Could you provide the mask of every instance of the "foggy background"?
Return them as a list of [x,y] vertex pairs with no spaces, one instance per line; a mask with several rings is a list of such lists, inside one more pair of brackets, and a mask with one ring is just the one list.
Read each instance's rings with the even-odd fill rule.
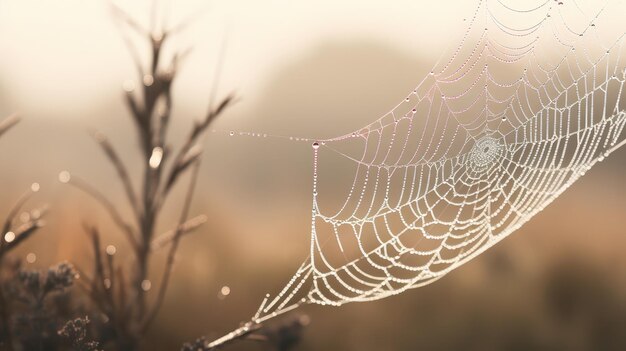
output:
[[[217,98],[233,91],[241,100],[213,125],[218,131],[239,130],[306,137],[326,137],[351,131],[381,116],[413,89],[447,48],[455,47],[476,4],[472,1],[430,2],[406,1],[325,1],[309,2],[234,0],[230,1],[172,1],[166,16],[173,25],[201,10],[205,11],[181,37],[174,39],[172,50],[194,47],[175,82],[171,141],[184,140],[193,120],[205,114],[222,52]],[[308,306],[300,310],[312,319],[297,350],[621,350],[626,348],[626,217],[626,150],[620,150],[593,169],[527,225],[484,254],[434,284],[385,300],[336,308]],[[0,116],[18,112],[24,120],[0,140],[0,213],[5,213],[32,182],[40,182],[42,189],[33,202],[51,205],[46,227],[20,249],[19,254],[36,253],[35,267],[43,267],[67,259],[88,271],[92,253],[81,223],[85,222],[103,227],[104,245],[115,244],[122,259],[128,252],[122,237],[99,206],[81,192],[57,182],[57,174],[64,169],[90,182],[117,203],[125,204],[125,196],[112,168],[88,131],[101,130],[115,145],[138,183],[140,154],[133,124],[123,102],[122,82],[135,77],[134,68],[119,31],[104,1],[64,0],[0,0]],[[147,349],[172,350],[201,335],[219,337],[253,315],[265,293],[276,293],[308,255],[310,219],[312,161],[309,143],[291,143],[279,139],[230,137],[225,133],[211,133],[204,146],[205,154],[192,214],[206,214],[210,221],[195,233],[183,238],[167,299],[150,334]],[[180,185],[158,224],[162,232],[176,224],[184,187]],[[122,7],[144,21],[149,13],[150,1],[132,1]],[[153,261],[152,272],[158,278],[166,251]],[[244,341],[232,349],[261,350],[262,345]],[[224,298],[218,296],[221,286],[229,286],[232,292]]]

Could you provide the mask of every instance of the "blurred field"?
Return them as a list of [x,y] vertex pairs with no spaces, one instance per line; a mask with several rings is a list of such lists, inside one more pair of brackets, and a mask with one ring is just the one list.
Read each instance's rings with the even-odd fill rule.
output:
[[[435,284],[388,299],[366,304],[353,304],[339,308],[305,307],[302,311],[312,319],[297,350],[626,350],[626,217],[626,150],[620,150],[592,170],[531,222],[492,249]],[[306,256],[309,241],[311,164],[309,143],[295,144],[273,139],[230,138],[224,133],[209,134],[200,181],[191,213],[208,215],[210,221],[197,232],[184,239],[166,301],[155,326],[149,332],[148,350],[175,350],[184,341],[203,335],[220,336],[251,316],[265,293],[279,290]],[[36,253],[35,267],[44,267],[62,260],[70,260],[80,267],[89,264],[91,252],[81,226],[84,221],[102,226],[106,242],[117,245],[119,258],[128,254],[121,238],[99,206],[82,194],[55,181],[59,171],[67,169],[96,185],[121,204],[124,200],[122,189],[103,155],[86,130],[101,129],[117,145],[132,172],[139,159],[134,132],[123,105],[118,83],[89,80],[88,88],[58,86],[76,99],[42,108],[36,94],[29,100],[10,91],[21,75],[0,64],[0,112],[4,115],[18,109],[25,121],[0,140],[0,213],[6,213],[21,191],[37,180],[43,187],[34,202],[50,204],[52,209],[42,233],[22,247],[19,254]],[[322,137],[347,131],[383,114],[427,73],[434,61],[432,52],[422,55],[379,38],[354,35],[347,38],[318,40],[278,63],[253,88],[227,84],[242,96],[241,102],[214,125],[221,130],[244,130],[310,137]],[[194,117],[201,115],[207,101],[201,97],[206,87],[184,86],[191,80],[205,81],[213,72],[213,65],[198,72],[197,61],[176,90],[179,101],[174,118],[178,119],[172,138],[180,141]],[[177,218],[183,190],[181,186],[158,224],[162,232],[171,228]],[[232,350],[262,350],[262,345],[244,341]],[[131,60],[118,58],[121,72],[128,72]],[[218,298],[218,291],[226,284],[232,291],[226,298]],[[152,272],[156,278],[165,258],[160,256]],[[78,52],[66,60],[81,60]],[[38,94],[45,94],[45,88],[32,88]],[[115,53],[125,55],[121,43]]]

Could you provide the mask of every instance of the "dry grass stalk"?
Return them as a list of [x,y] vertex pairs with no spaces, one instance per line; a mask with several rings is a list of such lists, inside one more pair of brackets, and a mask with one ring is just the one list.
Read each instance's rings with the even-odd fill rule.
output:
[[[47,208],[44,207],[27,212],[23,212],[23,207],[33,194],[39,191],[39,184],[33,183],[30,189],[23,194],[14,205],[8,214],[2,226],[0,233],[0,348],[11,350],[13,349],[13,333],[11,329],[11,305],[7,299],[4,289],[6,284],[4,271],[2,271],[5,267],[5,256],[32,236],[37,230],[43,226],[42,218],[45,213]],[[19,117],[14,114],[0,122],[0,137],[19,122]],[[17,217],[22,217],[20,222]]]

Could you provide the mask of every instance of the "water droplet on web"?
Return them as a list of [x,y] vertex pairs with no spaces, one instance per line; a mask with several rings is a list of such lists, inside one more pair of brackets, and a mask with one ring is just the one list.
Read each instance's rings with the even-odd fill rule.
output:
[[316,150],[319,149],[320,145],[317,141],[312,144],[312,148]]
[[235,135],[234,131],[230,131],[229,134],[230,136],[234,136]]

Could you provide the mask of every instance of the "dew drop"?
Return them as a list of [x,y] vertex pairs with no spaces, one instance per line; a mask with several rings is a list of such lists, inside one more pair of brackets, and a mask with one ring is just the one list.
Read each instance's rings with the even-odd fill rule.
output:
[[154,79],[152,75],[151,75],[148,74],[143,76],[143,81],[144,85],[148,87],[152,85],[154,83]]
[[4,238],[5,242],[10,243],[14,241],[16,237],[15,233],[14,233],[10,231],[4,235]]
[[111,256],[115,255],[116,251],[116,247],[113,245],[108,245],[105,250],[108,255]]
[[149,165],[152,169],[156,169],[159,168],[163,158],[163,148],[159,147],[155,147],[152,151],[151,157],[150,157],[149,161]]
[[148,291],[150,290],[152,285],[150,281],[146,279],[141,282],[141,287],[143,291]]
[[71,180],[71,176],[69,172],[67,171],[63,171],[59,173],[59,177],[58,178],[61,183],[67,183]]
[[37,257],[36,254],[35,254],[31,252],[26,255],[26,260],[27,262],[32,264],[32,263],[36,262]]
[[316,150],[319,149],[320,145],[317,141],[312,144],[312,148]]
[[132,93],[135,89],[135,82],[132,80],[125,80],[122,85],[123,90],[127,93]]
[[230,136],[234,136],[235,135],[234,131],[230,131],[229,134]]

